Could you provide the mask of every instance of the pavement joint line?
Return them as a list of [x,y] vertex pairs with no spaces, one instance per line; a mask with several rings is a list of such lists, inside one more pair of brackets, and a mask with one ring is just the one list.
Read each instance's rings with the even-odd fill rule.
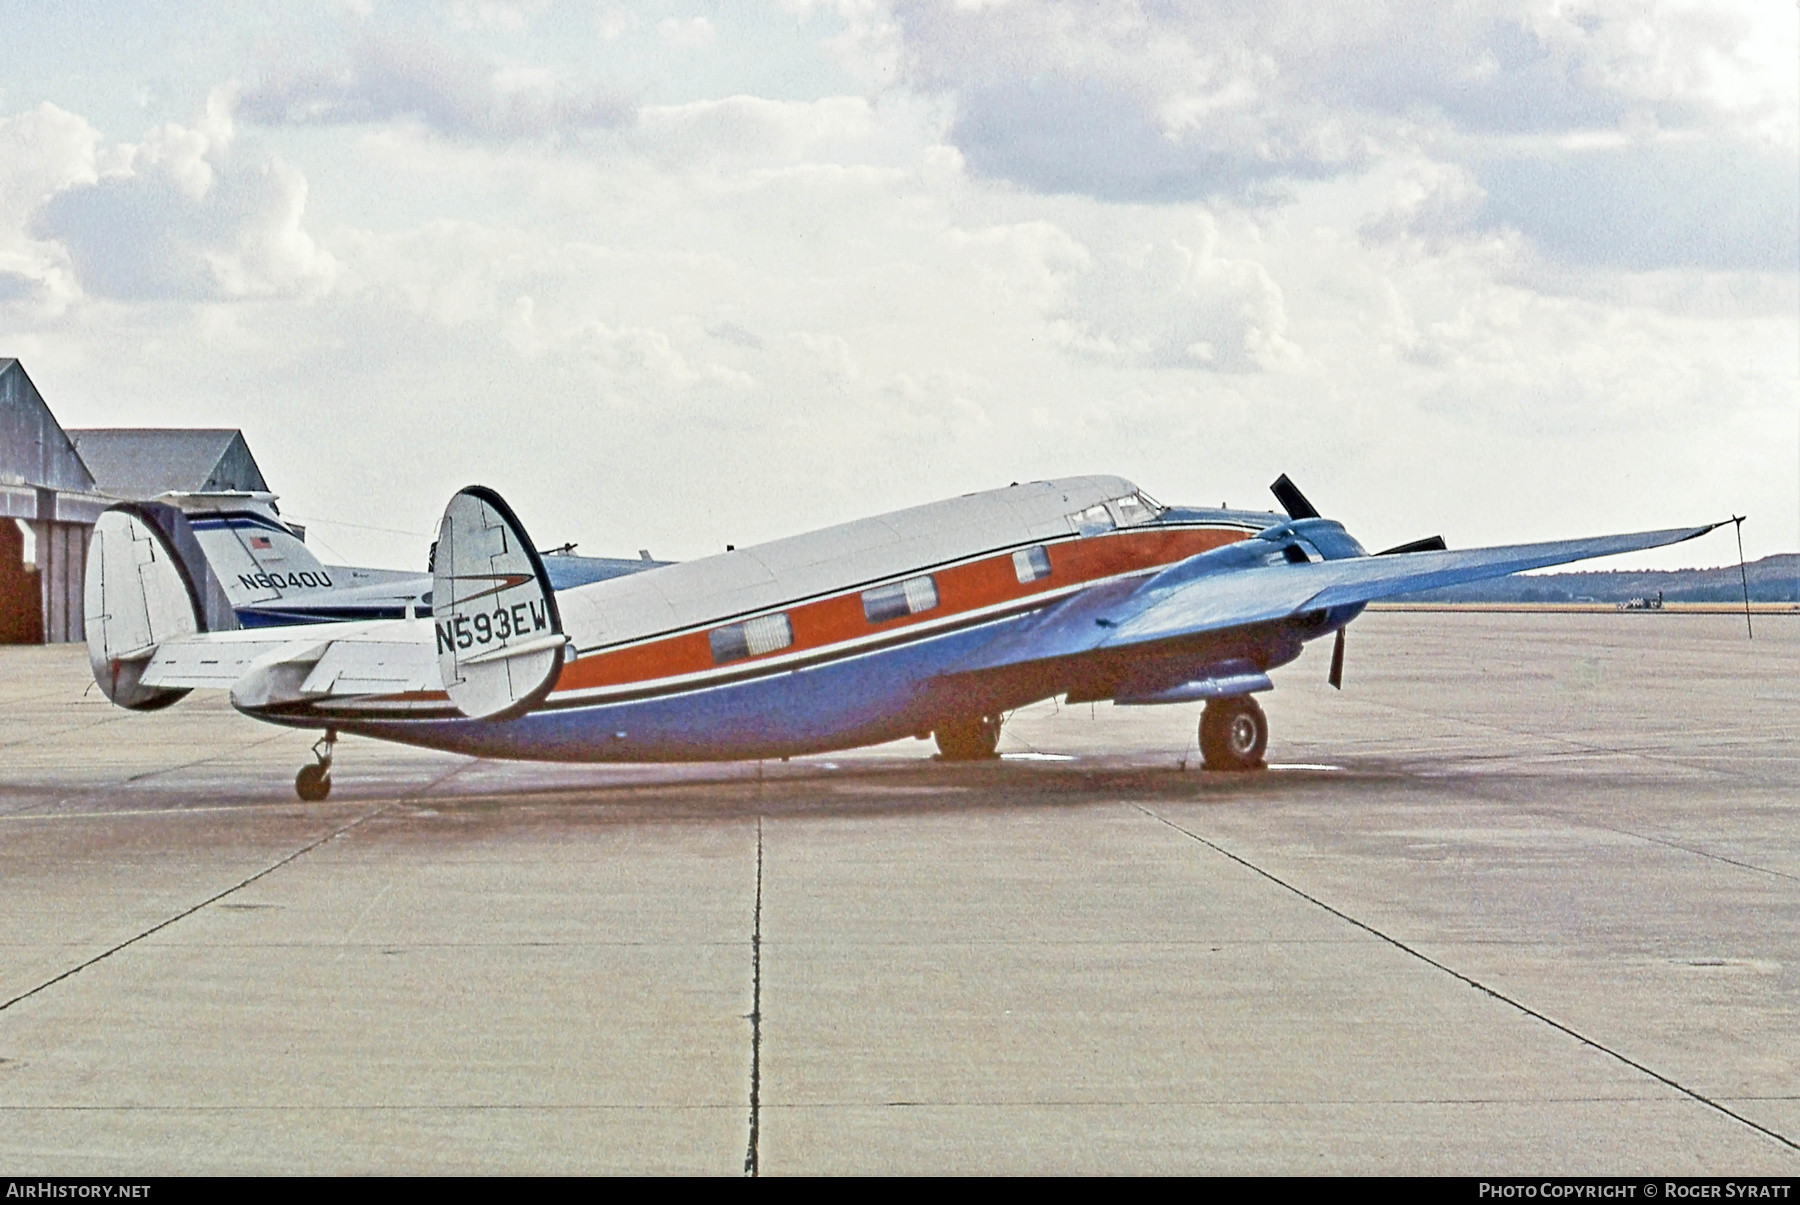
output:
[[[384,803],[310,842],[262,870],[99,953],[20,994],[0,1003],[1,1012],[65,980],[257,881],[356,827],[409,800],[403,799]],[[459,766],[442,777],[446,778],[464,768]],[[438,784],[434,780],[424,791]]]
[[745,1176],[753,1178],[759,1177],[761,1019],[762,974],[761,959],[762,937],[761,930],[764,878],[763,817],[759,814],[757,818],[757,855],[752,940],[752,1006],[749,1018],[751,1025],[751,1057],[748,1136],[744,1168]]
[[307,844],[262,870],[150,927],[28,990],[0,1004],[0,1013],[136,943],[249,885],[386,809],[378,809],[356,818]]
[[[1667,1096],[1603,1096],[1486,1097],[1266,1098],[1169,1098],[1070,1100],[1059,1099],[831,1101],[804,1101],[764,1106],[772,1111],[859,1108],[936,1108],[957,1109],[1037,1107],[1046,1108],[1289,1107],[1438,1106],[1470,1106],[1622,1103],[1627,1104],[1668,1104]],[[547,1111],[730,1111],[741,1107],[728,1102],[691,1104],[625,1103],[473,1102],[422,1104],[321,1104],[113,1105],[56,1105],[0,1104],[0,1113],[84,1113],[374,1112]]]
[[[137,808],[98,812],[63,813],[59,812],[19,812],[0,814],[0,822],[13,821],[48,821],[101,819],[137,816],[161,818],[222,812],[253,811],[266,811],[271,805],[265,802],[242,804],[202,806],[197,807]],[[339,806],[356,806],[358,802],[365,803],[379,801],[344,801]]]
[[[1622,835],[1755,872],[1800,883],[1800,876],[1728,857],[1670,839],[1609,824],[1576,811],[1527,805],[1523,810],[1524,814],[1557,820]],[[1494,803],[1518,808],[1517,802],[1501,791],[1490,789],[1490,784],[1483,782],[1475,786],[1475,791]]]
[[[125,715],[110,715],[99,717],[83,724],[72,724],[67,727],[15,741],[0,742],[0,748],[13,748],[23,745],[35,745],[42,744],[46,738],[66,735],[74,733],[85,733],[88,729],[117,723],[129,717]],[[29,715],[32,708],[19,708]],[[44,697],[54,701],[53,695]]]
[[[1409,716],[1448,720],[1452,723],[1506,734],[1557,742],[1582,753],[1640,759],[1678,766],[1696,772],[1742,778],[1772,786],[1785,785],[1779,780],[1764,780],[1731,765],[1700,764],[1639,749],[1618,749],[1589,744],[1567,737],[1508,727],[1491,721],[1457,716],[1443,717],[1394,704],[1376,702],[1368,705]],[[1489,755],[1491,759],[1509,759],[1517,755],[1504,753]]]
[[481,764],[485,759],[477,757],[469,757],[466,761],[454,767],[414,793],[392,801],[390,807],[408,803],[425,801],[428,794],[459,775]]
[[[1800,882],[1800,876],[1786,872],[1745,862],[1680,843],[1673,840],[1589,820],[1578,821],[1609,831],[1684,852],[1693,855],[1794,882]],[[1566,820],[1577,820],[1575,816],[1552,811],[1545,814]]]
[[740,1107],[736,1103],[682,1104],[531,1103],[527,1102],[471,1103],[457,1104],[234,1104],[212,1105],[46,1105],[0,1104],[0,1113],[123,1113],[348,1112],[569,1111],[734,1111]]
[[[1251,1098],[1167,1098],[1075,1100],[1057,1099],[837,1101],[808,1101],[768,1105],[770,1110],[795,1110],[837,1108],[1098,1108],[1142,1107],[1147,1108],[1188,1107],[1363,1107],[1373,1105],[1410,1106],[1475,1106],[1516,1105],[1533,1107],[1554,1104],[1669,1104],[1669,1096],[1578,1096],[1494,1097]],[[31,1106],[4,1106],[8,1108],[27,1109]]]
[[1614,1059],[1735,1121],[1772,1139],[1791,1150],[1800,1151],[1800,1144],[1781,1133],[1729,1109],[1719,1102],[1535,1009],[1429,956],[1367,923],[1358,919],[1291,884],[1239,855],[1142,805],[1134,805],[1148,816],[1214,851],[1317,907],[1362,930],[1416,959]]
[[285,731],[278,731],[250,742],[247,746],[222,753],[217,753],[191,761],[146,771],[130,776],[111,786],[124,786],[133,784],[168,773],[201,765],[227,757],[232,757],[283,738],[289,734]]
[[[217,753],[196,760],[145,772],[119,780],[105,782],[71,795],[60,796],[57,800],[27,804],[0,814],[0,819],[25,819],[40,818],[31,813],[41,813],[40,809],[57,807],[69,802],[129,785],[163,774],[234,756],[242,750],[234,750],[223,753]],[[286,733],[276,732],[250,743],[246,748],[253,749],[282,738]],[[126,717],[119,715],[99,722],[105,724],[113,723]],[[107,813],[101,815],[124,814],[120,813]]]

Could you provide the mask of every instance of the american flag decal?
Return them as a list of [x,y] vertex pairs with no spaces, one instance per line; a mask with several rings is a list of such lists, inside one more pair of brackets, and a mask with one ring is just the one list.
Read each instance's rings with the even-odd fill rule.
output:
[[272,550],[272,542],[268,537],[259,535],[252,535],[249,540],[250,545],[252,549],[261,550]]

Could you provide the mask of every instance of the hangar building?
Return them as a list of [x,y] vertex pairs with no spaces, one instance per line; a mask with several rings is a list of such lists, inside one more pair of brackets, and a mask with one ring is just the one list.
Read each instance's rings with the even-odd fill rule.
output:
[[269,489],[240,431],[227,429],[62,429],[18,360],[0,357],[0,643],[54,643],[85,640],[82,599],[86,552],[94,523],[104,508],[119,500],[145,501],[173,491],[265,490]]

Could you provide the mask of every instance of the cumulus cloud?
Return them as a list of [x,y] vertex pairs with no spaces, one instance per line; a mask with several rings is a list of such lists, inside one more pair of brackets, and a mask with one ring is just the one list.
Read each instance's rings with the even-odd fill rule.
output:
[[1426,161],[1409,166],[1395,186],[1388,205],[1362,222],[1359,232],[1370,242],[1386,242],[1409,236],[1419,238],[1436,248],[1473,227],[1482,214],[1488,197],[1472,172],[1458,165]]
[[1484,225],[1516,228],[1552,257],[1569,263],[1648,270],[1671,267],[1792,272],[1800,265],[1800,167],[1791,155],[1740,141],[1681,139],[1572,150],[1550,149],[1531,154],[1494,154],[1476,169],[1487,198],[1480,217]]
[[1104,257],[1081,279],[1073,312],[1066,329],[1069,345],[1080,353],[1118,363],[1151,367],[1250,372],[1279,368],[1295,360],[1299,349],[1287,338],[1288,322],[1282,291],[1261,262],[1218,255],[1212,224],[1206,222],[1194,240],[1129,244]]
[[1109,200],[1167,202],[1243,193],[1247,187],[1278,177],[1310,178],[1333,174],[1366,161],[1364,143],[1328,121],[1309,126],[1266,111],[1212,112],[1203,120],[1178,100],[1169,104],[1135,86],[1054,77],[979,87],[962,94],[951,137],[976,172],[1017,182],[1038,191],[1081,193]]
[[829,97],[814,101],[776,101],[746,95],[679,105],[644,107],[633,130],[633,144],[659,161],[673,165],[772,165],[831,159],[847,152],[861,158],[880,125],[870,101],[860,97]]
[[[673,55],[655,28],[669,6],[633,20],[608,4],[547,10],[516,35],[470,0],[477,30],[557,70],[507,69],[553,100],[629,65],[659,99],[605,137],[548,101],[529,119],[504,112],[501,70],[472,29],[452,67],[359,68],[254,83],[259,122],[313,124],[301,138],[211,116],[115,145],[61,111],[33,110],[38,134],[0,124],[0,187],[35,276],[0,274],[0,300],[15,347],[48,347],[106,412],[83,421],[241,424],[295,511],[428,529],[445,495],[474,478],[501,488],[543,540],[684,556],[983,486],[1067,472],[1121,471],[1171,499],[1263,503],[1274,471],[1290,471],[1375,546],[1417,535],[1420,505],[1455,544],[1568,535],[1571,513],[1595,530],[1671,524],[1731,508],[1775,516],[1754,538],[1792,545],[1794,279],[1766,268],[1718,273],[1708,263],[1766,264],[1778,205],[1739,183],[1791,153],[1778,97],[1782,54],[1759,76],[1729,30],[1698,33],[1704,54],[1665,36],[1659,8],[1644,32],[1592,0],[1528,8],[1492,3],[1332,7],[1094,3],[932,5],[851,0],[777,33],[832,41],[862,75],[757,95],[758,76],[711,77],[733,48]],[[254,148],[257,135],[293,142],[337,221],[313,243],[304,178]],[[710,12],[724,41],[772,39],[769,22]],[[417,548],[341,547],[344,557],[417,564]],[[57,271],[76,299],[60,318],[38,303]],[[80,306],[80,278],[92,294],[155,302]],[[270,298],[257,305],[181,304],[237,296]],[[1505,79],[1531,81],[1512,112]],[[1247,188],[1282,203],[1234,204]],[[1736,189],[1744,219],[1716,207]],[[308,432],[336,433],[327,457]]]
[[277,159],[235,153],[229,90],[214,93],[203,119],[193,128],[171,122],[152,129],[140,143],[113,148],[110,165],[90,178],[79,178],[46,199],[31,217],[30,233],[63,249],[84,292],[125,299],[202,299],[313,293],[330,287],[337,265],[303,227],[308,184],[297,170]]
[[79,293],[64,247],[34,236],[30,227],[33,216],[48,199],[70,186],[91,183],[98,177],[101,134],[84,119],[46,102],[11,119],[0,119],[0,296],[9,302],[38,298],[60,306]]
[[492,30],[512,34],[523,32],[548,8],[549,0],[530,0],[524,3],[511,3],[500,0],[457,0],[451,7],[451,23],[458,29]]
[[[1794,68],[1792,14],[1770,16],[1769,6],[1599,0],[1550,5],[1531,0],[1396,0],[1323,6],[1291,0],[1249,5],[1223,0],[1168,6],[1139,0],[1053,0],[1031,5],[940,0],[894,0],[884,21],[844,0],[863,44],[898,46],[909,83],[954,97],[957,114],[949,135],[974,172],[1044,193],[1078,193],[1113,201],[1157,202],[1270,195],[1271,186],[1359,173],[1393,157],[1433,156],[1447,173],[1409,214],[1395,214],[1371,234],[1507,226],[1531,236],[1551,257],[1636,268],[1683,264],[1715,268],[1780,267],[1792,261],[1794,179],[1800,168],[1800,81]],[[1595,137],[1622,131],[1642,145],[1620,149]],[[1512,153],[1495,153],[1495,139],[1512,139]],[[1473,202],[1486,194],[1487,211],[1476,221]]]
[[510,138],[615,127],[631,122],[634,111],[630,100],[615,91],[595,84],[573,84],[548,68],[509,66],[450,50],[424,35],[403,40],[370,35],[355,45],[347,65],[335,68],[276,68],[243,90],[240,111],[250,119],[269,124],[326,125],[415,120],[445,135],[485,138]]
[[658,31],[665,42],[679,49],[689,49],[710,44],[714,39],[716,31],[712,23],[702,15],[684,19],[671,17],[658,22]]
[[84,119],[46,102],[16,117],[0,120],[0,221],[7,229],[22,225],[26,217],[53,194],[73,184],[92,182],[96,177],[101,134]]

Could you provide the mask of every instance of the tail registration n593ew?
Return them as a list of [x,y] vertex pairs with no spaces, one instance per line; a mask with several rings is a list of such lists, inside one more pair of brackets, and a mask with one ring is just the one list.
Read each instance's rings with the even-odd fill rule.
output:
[[554,596],[540,556],[526,539],[509,507],[496,493],[474,485],[454,495],[441,521],[434,565],[433,594],[436,662],[448,698],[464,716],[489,720],[524,714],[550,691],[563,664],[568,638],[563,634]]

